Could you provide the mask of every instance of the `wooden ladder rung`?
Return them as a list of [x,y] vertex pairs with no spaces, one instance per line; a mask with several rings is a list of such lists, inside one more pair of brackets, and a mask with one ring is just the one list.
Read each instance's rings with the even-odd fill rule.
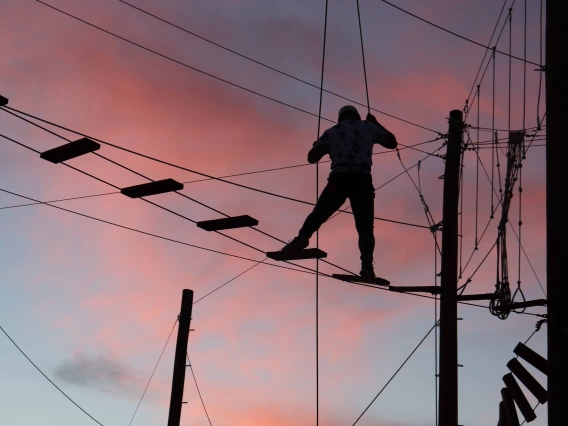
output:
[[297,250],[284,250],[272,252],[267,252],[266,256],[274,260],[281,261],[297,260],[306,259],[314,259],[323,258],[327,257],[327,253],[319,249],[315,248],[307,248],[309,249]]
[[40,158],[44,159],[52,163],[57,164],[95,151],[101,148],[99,143],[87,138],[83,138],[76,141],[51,149],[40,154]]
[[180,183],[172,179],[163,179],[165,180],[156,181],[124,188],[121,189],[121,193],[131,198],[137,198],[160,194],[170,192],[181,190],[184,186]]
[[259,222],[255,219],[247,215],[241,215],[243,216],[238,216],[219,219],[197,222],[198,227],[207,231],[214,231],[247,227],[256,226]]
[[403,293],[408,292],[416,292],[414,293],[424,292],[434,294],[441,294],[441,287],[435,286],[390,286],[388,290]]
[[348,282],[352,282],[370,284],[385,286],[389,286],[391,284],[388,280],[378,277],[373,278],[369,279],[357,275],[343,274],[332,274],[332,277],[339,280]]

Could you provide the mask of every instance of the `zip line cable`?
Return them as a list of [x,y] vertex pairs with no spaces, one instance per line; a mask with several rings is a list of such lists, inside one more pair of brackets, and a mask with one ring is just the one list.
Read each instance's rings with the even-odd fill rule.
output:
[[149,386],[162,357],[168,344],[173,332],[178,321],[176,317],[176,319],[161,352],[151,374],[140,399],[129,423],[129,426],[131,426],[140,406]]
[[18,350],[35,368],[39,373],[53,385],[56,389],[85,414],[95,422],[101,426],[104,424],[101,423],[80,406],[70,397],[58,386],[31,360],[28,356],[16,343],[5,330],[1,325],[0,329]]
[[[247,60],[262,66],[273,71],[307,85],[337,97],[361,106],[367,106],[362,103],[318,86],[314,84],[302,79],[261,62],[227,47],[195,33],[173,23],[130,3],[123,0],[117,0],[122,3],[160,21],[213,45]],[[426,127],[401,118],[377,109],[371,108],[374,111],[397,120],[428,131],[439,134],[439,132],[435,130]]]
[[[56,124],[32,115],[23,112],[10,107],[0,107],[0,109],[12,115],[52,134],[68,142],[72,141],[59,135],[42,126],[14,113],[13,110],[27,116],[81,136],[87,137],[93,140],[131,154],[162,164],[181,170],[202,176],[212,180],[216,180],[222,182],[241,188],[246,189],[287,200],[311,206],[316,204],[309,202],[278,194],[223,179],[181,166],[144,154],[120,146],[82,133]],[[383,218],[373,217],[378,220],[421,228],[427,228],[420,225]],[[350,211],[344,213],[353,214]]]
[[410,354],[389,380],[383,387],[371,402],[353,424],[352,426],[355,426],[371,406],[382,393],[388,386],[410,359],[426,339],[431,333],[438,325],[438,323],[435,323]]
[[[53,6],[40,0],[35,0],[39,3],[92,27],[122,40],[149,52],[153,53],[163,58],[207,76],[261,97],[296,110],[315,117],[318,117],[318,115],[303,109],[284,102],[258,92],[214,75],[204,71],[166,55],[162,54],[155,50],[146,47],[140,44],[118,35],[86,21]],[[325,117],[321,116],[321,119],[335,124],[335,121]]]
[[188,365],[192,374],[197,391],[203,407],[206,415],[209,422],[210,426],[212,426],[212,423],[209,415],[207,410],[202,396],[198,385],[194,371],[187,352],[186,351],[186,356],[188,363]]
[[[316,319],[316,426],[319,426],[319,262],[320,258],[316,258],[316,270],[315,291],[316,305],[315,309]],[[324,26],[322,59],[319,100],[319,104],[317,130],[317,137],[316,141],[320,139],[321,123],[321,115],[323,99],[323,89],[326,51],[328,11],[328,0],[326,0],[325,3]],[[316,192],[316,204],[319,202],[319,162],[316,162],[315,180]],[[316,248],[319,249],[319,228],[316,232]]]
[[[383,2],[411,16],[419,20],[437,28],[443,31],[453,35],[464,40],[477,45],[486,49],[490,49],[490,47],[466,37],[445,28],[431,22],[392,3],[386,0],[380,0]],[[497,50],[496,52],[514,59],[541,67],[541,64],[540,64],[527,60],[526,61],[519,57]]]

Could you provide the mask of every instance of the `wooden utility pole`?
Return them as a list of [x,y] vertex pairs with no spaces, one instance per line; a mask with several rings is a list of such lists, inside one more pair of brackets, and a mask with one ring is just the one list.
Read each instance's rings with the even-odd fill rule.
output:
[[568,140],[565,125],[568,115],[567,101],[568,97],[568,28],[565,15],[565,0],[547,0],[546,5],[546,115],[546,157],[547,277],[548,319],[548,426],[568,426],[568,286],[566,282],[566,261],[568,257],[568,229],[565,204],[568,185],[566,165],[568,158]]
[[178,332],[174,363],[172,384],[170,404],[168,422],[167,426],[179,426],[180,422],[185,378],[186,362],[188,338],[189,334],[193,300],[193,290],[184,289],[182,295],[181,311],[178,320]]
[[462,144],[463,122],[462,110],[454,110],[450,112],[448,142],[444,179],[443,204],[443,222],[441,268],[440,328],[440,359],[439,388],[440,392],[439,407],[439,426],[458,426],[458,355],[457,302],[458,260],[458,223],[460,160]]

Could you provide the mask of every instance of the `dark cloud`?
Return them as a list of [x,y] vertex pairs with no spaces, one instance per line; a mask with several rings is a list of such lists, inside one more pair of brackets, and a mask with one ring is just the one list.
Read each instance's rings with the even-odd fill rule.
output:
[[94,388],[104,391],[129,396],[140,386],[140,382],[130,367],[123,364],[116,359],[105,355],[99,355],[92,357],[80,354],[73,357],[73,359],[65,361],[56,368],[55,372],[55,376],[59,379],[78,386]]

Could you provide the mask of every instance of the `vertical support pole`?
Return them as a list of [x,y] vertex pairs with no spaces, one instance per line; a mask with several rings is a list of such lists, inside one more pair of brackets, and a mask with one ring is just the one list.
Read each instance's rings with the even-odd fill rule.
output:
[[189,334],[193,300],[193,290],[184,289],[182,295],[181,311],[178,320],[178,332],[174,363],[171,394],[169,413],[167,426],[179,426],[180,422],[185,378],[186,362],[188,338]]
[[450,111],[448,142],[444,179],[443,204],[443,223],[441,267],[440,327],[440,373],[439,426],[458,426],[458,355],[457,302],[458,258],[458,221],[460,160],[462,143],[463,121],[462,111],[458,110]]
[[561,0],[547,0],[546,5],[546,103],[547,110],[546,129],[546,178],[547,258],[548,336],[548,426],[568,426],[568,335],[568,287],[565,283],[568,235],[568,226],[566,216],[562,213],[565,209],[564,204],[568,182],[566,171],[566,162],[568,158],[568,141],[566,137],[566,119],[568,112],[567,100],[568,96],[568,46],[565,41],[568,37],[568,27],[565,21],[565,16],[562,12],[565,2]]

